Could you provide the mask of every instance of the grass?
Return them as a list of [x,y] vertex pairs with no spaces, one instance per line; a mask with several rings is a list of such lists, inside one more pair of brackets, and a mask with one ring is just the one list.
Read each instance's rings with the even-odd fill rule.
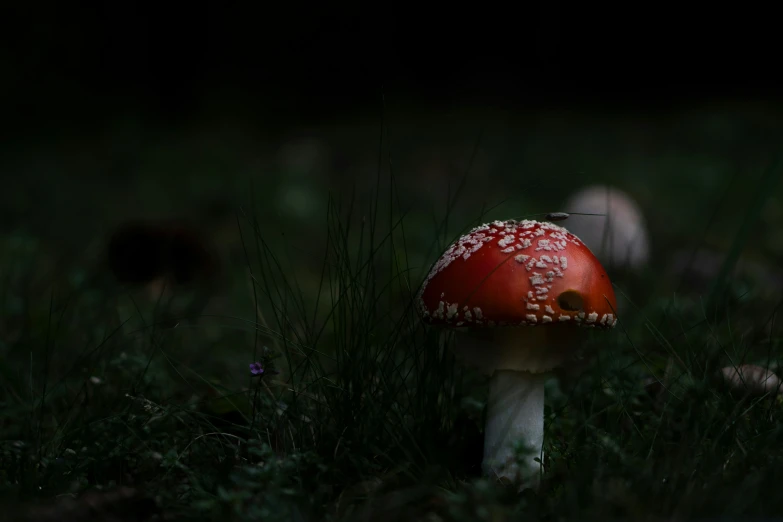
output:
[[[482,221],[558,210],[555,197],[542,189],[555,178],[567,184],[586,175],[551,177],[560,160],[528,159],[532,178],[509,176],[492,196],[475,175],[484,150],[498,151],[497,132],[474,133],[463,150],[463,168],[428,199],[410,188],[414,180],[399,172],[397,151],[412,137],[386,121],[374,154],[374,179],[325,196],[316,210],[293,219],[271,211],[274,181],[258,186],[249,202],[234,207],[227,226],[237,238],[223,283],[230,290],[225,308],[184,317],[193,292],[151,299],[142,292],[116,284],[86,254],[78,255],[36,230],[9,230],[0,249],[0,301],[5,310],[0,317],[0,495],[6,506],[32,519],[25,506],[56,501],[59,517],[68,517],[64,500],[127,486],[155,502],[115,500],[127,521],[166,517],[178,520],[642,520],[783,516],[783,501],[777,493],[783,470],[781,401],[773,394],[758,398],[731,396],[712,378],[719,367],[748,363],[780,367],[780,296],[767,297],[760,282],[733,274],[741,254],[781,260],[758,232],[782,224],[763,210],[778,205],[780,165],[772,161],[778,145],[745,159],[678,151],[660,155],[660,172],[671,166],[692,175],[681,183],[698,187],[700,171],[711,171],[715,185],[703,199],[671,190],[669,173],[652,183],[644,172],[626,185],[652,186],[653,232],[663,239],[649,274],[617,274],[616,287],[629,301],[614,332],[585,334],[586,352],[595,354],[583,372],[549,382],[545,415],[546,472],[539,492],[514,493],[480,477],[485,378],[457,364],[449,349],[450,337],[420,323],[411,301],[432,260],[462,231]],[[702,242],[724,250],[723,266],[705,290],[658,269],[670,244],[695,249]],[[546,150],[574,147],[586,170],[600,165],[568,134],[556,143],[537,136],[529,142]],[[613,146],[613,131],[599,128],[591,137],[594,147]],[[251,362],[262,361],[267,373],[255,378],[247,369]],[[732,194],[723,214],[715,193]],[[417,197],[429,203],[423,210],[412,203]],[[731,169],[743,169],[740,184]]]

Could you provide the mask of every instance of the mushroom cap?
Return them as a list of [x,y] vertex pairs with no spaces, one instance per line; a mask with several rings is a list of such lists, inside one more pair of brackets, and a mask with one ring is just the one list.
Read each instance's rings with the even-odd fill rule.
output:
[[419,310],[425,322],[453,327],[544,326],[555,324],[567,324],[591,327],[610,328],[616,324],[616,299],[610,280],[601,264],[585,244],[565,228],[546,222],[505,220],[478,226],[452,244],[434,265],[422,286],[417,301]]
[[777,393],[783,383],[776,374],[769,370],[760,366],[751,364],[745,364],[736,367],[732,366],[721,368],[721,374],[724,384],[731,388],[733,391],[758,396],[768,393]]

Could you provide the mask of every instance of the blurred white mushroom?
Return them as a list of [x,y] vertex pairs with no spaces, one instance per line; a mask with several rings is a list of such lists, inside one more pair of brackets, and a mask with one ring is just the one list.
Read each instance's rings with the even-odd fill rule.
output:
[[782,383],[775,373],[767,369],[760,366],[750,364],[746,364],[735,367],[733,366],[726,367],[721,370],[721,374],[724,384],[732,390],[741,394],[745,394],[757,396],[761,396],[769,393],[773,394],[777,393]]
[[[628,194],[614,187],[595,185],[581,190],[570,197],[563,210],[571,214],[566,225],[567,229],[575,234],[590,248],[600,261],[609,267],[639,269],[648,261],[650,248],[649,243],[649,236],[643,214],[639,206]],[[597,214],[606,214],[601,216],[585,216],[578,213]]]

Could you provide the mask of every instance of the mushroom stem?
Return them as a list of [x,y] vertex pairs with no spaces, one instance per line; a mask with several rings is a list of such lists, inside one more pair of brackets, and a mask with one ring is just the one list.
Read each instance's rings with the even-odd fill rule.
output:
[[[543,428],[546,373],[533,373],[524,371],[498,370],[491,376],[485,431],[483,466],[485,474],[496,477],[501,480],[520,481],[522,487],[537,487],[542,465],[535,458],[543,459]],[[522,442],[531,453],[523,457],[518,466],[514,451],[517,442]]]

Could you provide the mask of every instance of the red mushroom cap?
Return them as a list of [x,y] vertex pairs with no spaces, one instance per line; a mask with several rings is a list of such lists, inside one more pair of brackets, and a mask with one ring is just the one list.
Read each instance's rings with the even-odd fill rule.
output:
[[610,328],[615,325],[616,298],[609,278],[597,258],[576,236],[559,226],[547,222],[506,220],[478,226],[449,247],[432,268],[419,293],[418,305],[425,322],[456,327],[483,327],[564,323],[593,327]]

